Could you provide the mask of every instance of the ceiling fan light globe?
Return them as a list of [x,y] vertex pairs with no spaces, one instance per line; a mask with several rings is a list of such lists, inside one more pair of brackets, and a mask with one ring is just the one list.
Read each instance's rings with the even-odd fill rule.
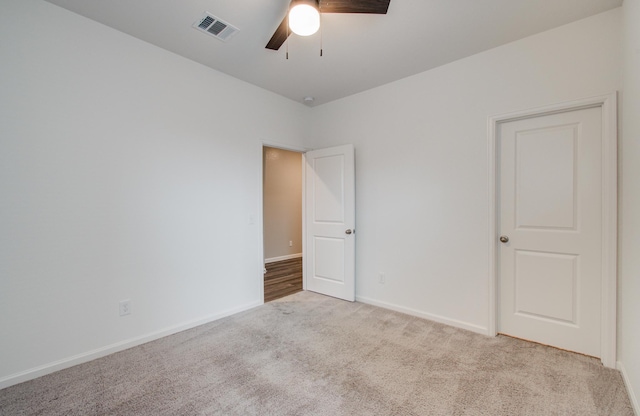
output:
[[308,36],[317,32],[320,26],[320,18],[318,10],[312,6],[307,4],[295,5],[290,11],[289,16],[289,26],[292,31],[298,35],[303,36]]

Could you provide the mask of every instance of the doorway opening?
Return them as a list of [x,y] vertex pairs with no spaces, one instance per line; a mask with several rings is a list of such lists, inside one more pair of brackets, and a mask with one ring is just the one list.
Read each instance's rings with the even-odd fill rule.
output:
[[302,153],[275,147],[263,146],[262,152],[263,180],[263,217],[264,299],[265,303],[303,290],[303,162]]

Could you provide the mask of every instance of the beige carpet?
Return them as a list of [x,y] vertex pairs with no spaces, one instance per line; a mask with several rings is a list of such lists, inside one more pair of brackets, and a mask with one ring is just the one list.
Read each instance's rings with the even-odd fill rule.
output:
[[302,292],[243,313],[0,391],[0,415],[467,415],[633,415],[620,373],[604,367],[595,359],[505,337],[491,338],[359,303],[349,303],[307,292]]

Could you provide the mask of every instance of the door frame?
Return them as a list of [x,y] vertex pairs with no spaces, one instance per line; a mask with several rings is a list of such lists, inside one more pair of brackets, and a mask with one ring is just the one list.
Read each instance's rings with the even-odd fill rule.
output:
[[498,248],[498,203],[497,199],[498,161],[498,141],[499,125],[506,122],[589,108],[601,107],[602,111],[602,246],[601,361],[606,366],[612,368],[616,367],[617,305],[617,175],[618,171],[617,118],[617,91],[608,94],[489,117],[488,122],[488,176],[489,182],[488,191],[489,209],[488,228],[489,242],[488,265],[489,287],[489,318],[487,334],[496,337],[498,324],[498,269],[497,264]]
[[259,277],[261,298],[261,302],[264,303],[264,268],[265,266],[264,259],[264,171],[263,148],[267,147],[296,152],[301,154],[302,172],[302,217],[302,273],[303,291],[307,286],[305,269],[306,271],[306,226],[306,215],[304,207],[306,196],[305,178],[306,152],[312,149],[286,144],[262,140],[259,145],[259,190],[258,225],[260,228],[260,269]]

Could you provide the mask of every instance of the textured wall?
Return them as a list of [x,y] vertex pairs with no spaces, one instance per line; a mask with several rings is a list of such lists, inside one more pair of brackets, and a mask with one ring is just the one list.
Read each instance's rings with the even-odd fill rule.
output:
[[619,252],[620,263],[619,276],[619,357],[627,382],[634,393],[632,398],[637,413],[640,414],[640,258],[640,180],[640,0],[625,0],[623,4],[624,22],[624,86],[622,96],[622,132],[620,146],[621,181],[620,185]]

